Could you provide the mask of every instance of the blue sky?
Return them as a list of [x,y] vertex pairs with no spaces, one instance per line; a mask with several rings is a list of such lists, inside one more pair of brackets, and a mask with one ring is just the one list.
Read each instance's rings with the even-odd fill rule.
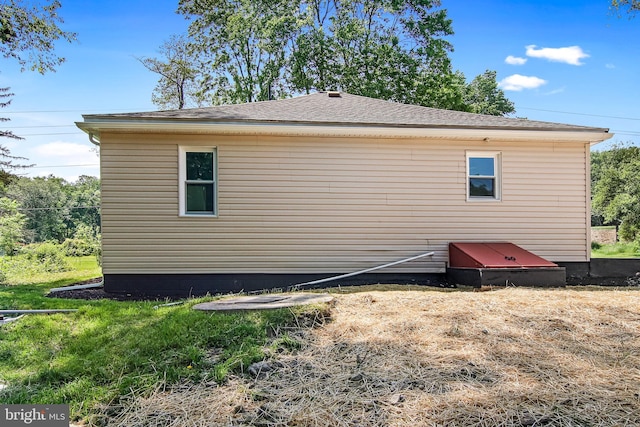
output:
[[[452,65],[470,79],[488,69],[495,70],[505,92],[516,105],[517,117],[608,128],[617,135],[610,141],[640,143],[640,18],[619,17],[610,11],[608,1],[488,0],[469,1],[443,0],[442,5],[452,20],[455,33],[449,40],[453,43]],[[17,65],[2,58],[0,69],[0,88],[9,86],[15,95],[11,106],[0,111],[0,117],[12,118],[3,127],[25,137],[23,141],[1,140],[16,155],[26,157],[37,166],[27,171],[28,176],[57,175],[72,181],[82,174],[98,176],[98,160],[86,135],[74,127],[74,122],[82,120],[82,114],[155,110],[150,97],[157,80],[134,57],[156,56],[158,47],[171,35],[185,32],[189,22],[175,13],[178,0],[104,0],[62,0],[61,16],[65,19],[64,29],[78,33],[78,43],[58,45],[57,52],[68,59],[57,71],[43,76],[30,72],[21,73]],[[606,148],[610,143],[595,148]]]

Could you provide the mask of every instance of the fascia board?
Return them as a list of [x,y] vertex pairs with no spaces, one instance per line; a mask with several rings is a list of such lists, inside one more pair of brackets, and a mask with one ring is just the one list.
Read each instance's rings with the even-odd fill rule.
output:
[[587,130],[490,129],[474,128],[403,127],[363,126],[344,126],[277,124],[249,124],[210,122],[180,122],[136,121],[90,120],[75,123],[80,129],[91,135],[99,135],[104,132],[123,133],[213,134],[244,135],[307,136],[362,137],[401,138],[426,138],[443,139],[499,141],[532,140],[579,142],[594,144],[612,138],[612,133]]

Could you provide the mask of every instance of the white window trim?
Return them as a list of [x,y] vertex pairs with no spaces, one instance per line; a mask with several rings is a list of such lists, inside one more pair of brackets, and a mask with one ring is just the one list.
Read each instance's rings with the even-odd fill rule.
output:
[[[498,202],[502,201],[502,167],[501,163],[502,153],[498,151],[466,151],[466,168],[465,177],[466,201],[475,203],[480,202]],[[469,182],[471,177],[470,174],[470,158],[490,158],[494,159],[495,171],[495,197],[470,196]]]
[[[181,217],[200,218],[218,218],[218,181],[217,172],[218,168],[217,157],[217,146],[178,146],[178,164],[179,168],[178,179],[178,187],[179,209],[178,215]],[[214,195],[214,209],[213,213],[186,213],[186,152],[214,152],[213,173]]]

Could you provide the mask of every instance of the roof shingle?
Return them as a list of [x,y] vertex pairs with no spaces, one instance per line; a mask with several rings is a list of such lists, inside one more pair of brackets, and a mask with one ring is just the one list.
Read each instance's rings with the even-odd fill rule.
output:
[[382,100],[342,93],[338,96],[330,96],[325,91],[287,99],[240,104],[176,110],[95,115],[84,115],[85,121],[100,120],[136,121],[141,120],[215,122],[231,123],[236,122],[260,124],[258,123],[328,125],[423,128],[458,128],[555,131],[571,131],[608,132],[608,129],[504,117],[437,109]]

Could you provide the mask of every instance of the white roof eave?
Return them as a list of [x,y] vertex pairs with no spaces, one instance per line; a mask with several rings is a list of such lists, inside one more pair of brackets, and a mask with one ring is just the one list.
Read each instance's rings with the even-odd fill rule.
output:
[[89,134],[91,138],[100,136],[102,132],[125,133],[202,134],[235,135],[309,136],[404,138],[429,138],[440,139],[502,141],[531,140],[578,142],[593,144],[609,139],[614,135],[605,131],[589,130],[517,129],[427,127],[346,125],[323,125],[301,124],[263,123],[184,122],[95,120],[86,120],[75,124],[82,130]]

